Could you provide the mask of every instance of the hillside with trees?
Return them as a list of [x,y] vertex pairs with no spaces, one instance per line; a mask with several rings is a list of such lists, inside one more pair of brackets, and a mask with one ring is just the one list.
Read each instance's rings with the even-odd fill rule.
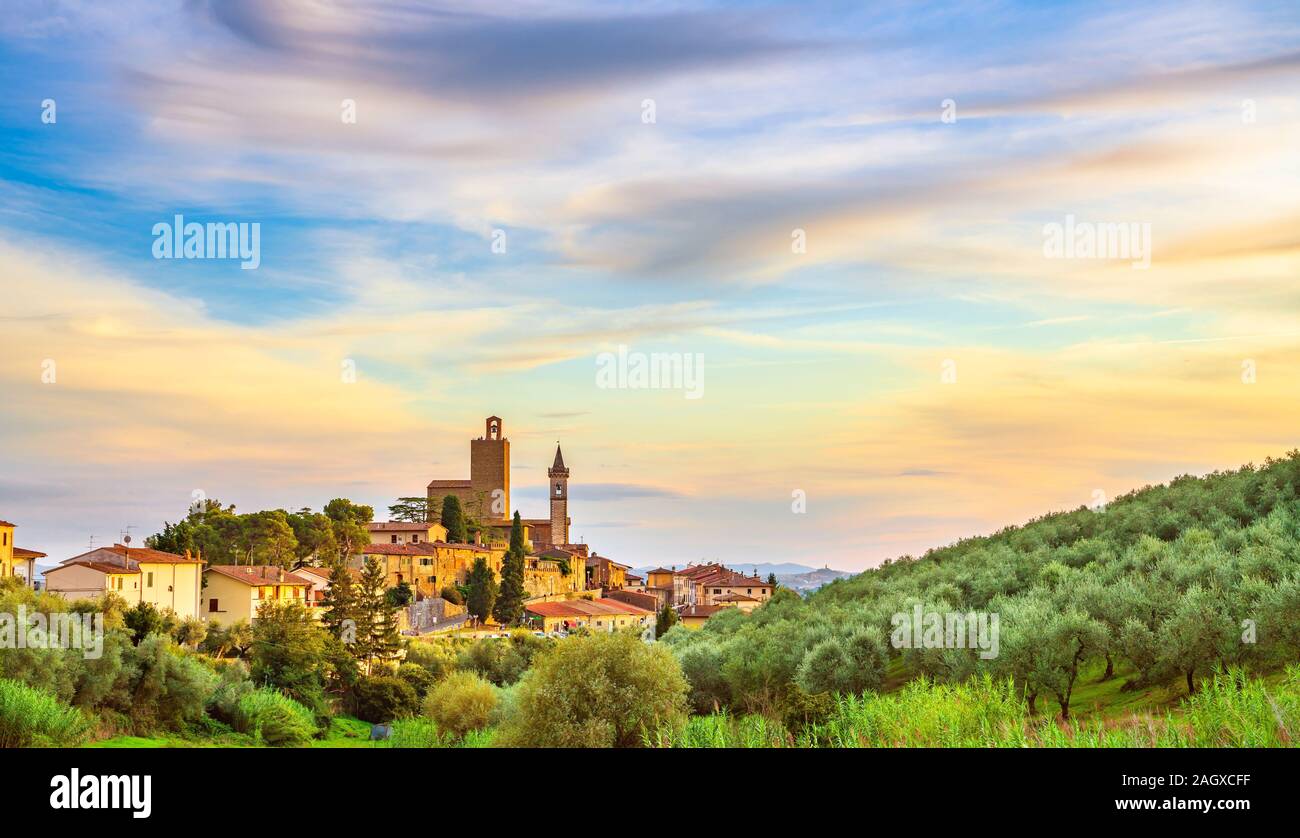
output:
[[[832,696],[895,688],[915,678],[954,686],[983,675],[1013,684],[1015,695],[1033,712],[1069,717],[1076,691],[1102,684],[1112,697],[1144,691],[1175,697],[1193,694],[1218,670],[1268,676],[1300,658],[1300,451],[1283,458],[1201,477],[1186,476],[1124,495],[1103,508],[1054,513],[982,538],[968,538],[918,557],[904,556],[849,579],[835,581],[805,599],[785,590],[751,615],[721,612],[694,633],[678,626],[665,635],[690,681],[692,707],[698,714],[720,710],[779,718],[825,711]],[[895,648],[890,639],[895,616],[918,606],[926,612],[997,614],[1000,626],[999,655],[986,661],[970,648]]]

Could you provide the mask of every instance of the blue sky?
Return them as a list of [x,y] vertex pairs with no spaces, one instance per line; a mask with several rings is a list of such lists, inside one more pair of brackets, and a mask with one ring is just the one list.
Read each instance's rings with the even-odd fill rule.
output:
[[[19,543],[58,556],[131,527],[144,535],[181,514],[195,488],[247,509],[317,505],[342,494],[377,506],[468,470],[466,441],[489,413],[506,417],[523,514],[542,515],[541,476],[558,437],[571,461],[574,528],[603,553],[635,563],[793,561],[852,569],[1181,473],[1237,465],[1294,447],[1300,115],[1300,10],[1292,3],[707,4],[258,2],[90,3],[18,0],[0,9],[0,257],[5,265],[0,378],[16,408],[0,421],[0,517],[19,524]],[[174,217],[261,224],[261,264],[151,259],[152,226]],[[705,356],[706,396],[596,388],[593,359],[617,347]],[[1151,225],[1152,264],[1043,258],[1043,227],[1065,219]],[[357,365],[356,384],[339,381],[342,361]],[[57,102],[57,122],[41,122],[43,100]],[[790,511],[795,490],[808,493],[807,513]],[[356,102],[356,123],[340,119],[342,100]],[[57,382],[41,381],[44,361],[57,362]],[[492,252],[494,230],[505,231],[506,252]]]

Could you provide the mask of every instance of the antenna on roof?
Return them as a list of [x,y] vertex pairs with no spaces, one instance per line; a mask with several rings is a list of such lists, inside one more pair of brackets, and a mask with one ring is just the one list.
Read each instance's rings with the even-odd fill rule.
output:
[[96,536],[92,534],[89,540],[88,547],[89,551],[94,549],[94,544]]

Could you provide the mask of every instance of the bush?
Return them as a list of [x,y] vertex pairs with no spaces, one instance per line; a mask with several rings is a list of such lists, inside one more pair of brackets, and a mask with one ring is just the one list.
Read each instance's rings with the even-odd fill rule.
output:
[[0,679],[0,748],[39,747],[68,747],[81,743],[88,730],[88,724],[81,712],[63,704],[52,694],[9,679]]
[[418,712],[419,702],[415,689],[402,678],[390,676],[380,676],[361,679],[353,688],[353,700],[356,717],[374,724],[387,724],[395,719],[412,715]]
[[405,719],[394,723],[391,737],[388,741],[389,746],[395,748],[443,748],[452,747],[454,743],[452,736],[441,731],[436,722],[427,718],[418,717],[410,719]]
[[236,660],[222,667],[219,673],[219,683],[209,700],[209,713],[219,719],[234,726],[239,711],[240,703],[245,696],[254,691],[254,686],[249,677],[248,667],[241,661]]
[[397,668],[397,676],[409,684],[415,691],[418,699],[423,700],[432,686],[436,682],[436,678],[424,667],[410,662],[404,662]]
[[457,655],[451,643],[447,642],[432,642],[412,641],[408,646],[405,661],[419,666],[426,670],[434,679],[441,679],[456,669]]
[[491,684],[471,672],[459,672],[451,675],[433,688],[425,701],[424,714],[436,722],[440,729],[457,737],[462,737],[470,731],[487,727],[497,703],[495,691]]
[[161,724],[175,730],[185,722],[199,719],[218,682],[217,676],[195,659],[181,654],[168,635],[154,634],[142,639],[136,649],[137,671],[130,708],[125,708],[137,723],[147,728],[154,724]]
[[572,637],[539,657],[518,686],[510,715],[503,724],[498,744],[528,747],[636,747],[657,729],[677,730],[685,723],[687,684],[673,655],[660,644],[648,645],[630,632]]
[[251,735],[272,747],[300,747],[308,745],[317,731],[312,712],[307,708],[280,692],[269,688],[261,688],[245,694],[239,701],[234,726],[236,730]]
[[439,594],[441,598],[455,605],[464,605],[464,598],[459,589],[452,585],[448,585],[443,587]]

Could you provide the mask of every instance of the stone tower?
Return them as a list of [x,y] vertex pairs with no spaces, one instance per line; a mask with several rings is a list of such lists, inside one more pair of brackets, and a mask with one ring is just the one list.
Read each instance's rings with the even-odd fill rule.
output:
[[471,441],[470,472],[470,487],[474,500],[470,507],[482,521],[508,520],[511,514],[510,497],[510,452],[509,441],[504,436],[501,417],[491,416],[485,420],[485,433],[483,437]]
[[570,543],[569,536],[569,519],[567,515],[567,487],[570,471],[564,464],[560,447],[557,441],[557,449],[552,467],[548,469],[550,504],[551,540],[553,544],[562,545]]

